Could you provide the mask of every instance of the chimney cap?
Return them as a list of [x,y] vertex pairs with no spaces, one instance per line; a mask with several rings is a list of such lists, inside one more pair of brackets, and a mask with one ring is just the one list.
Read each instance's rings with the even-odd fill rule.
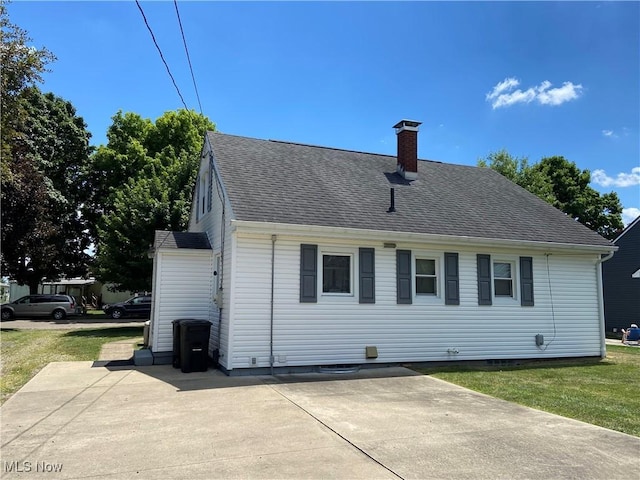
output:
[[394,126],[393,128],[395,128],[397,133],[405,129],[407,130],[418,131],[418,127],[423,122],[420,122],[412,120],[403,119],[395,125]]

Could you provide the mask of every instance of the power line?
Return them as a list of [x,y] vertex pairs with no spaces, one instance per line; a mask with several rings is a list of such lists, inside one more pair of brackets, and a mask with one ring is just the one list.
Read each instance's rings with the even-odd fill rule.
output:
[[200,99],[192,66],[188,49],[178,8],[177,0],[174,0],[175,9],[181,33],[186,54],[191,75],[199,107],[201,115],[203,115],[203,111]]
[[142,8],[138,0],[135,0],[138,7],[149,32],[163,62],[177,92],[184,107],[187,111],[189,110],[179,89],[173,76],[158,44],[151,28],[149,24]]

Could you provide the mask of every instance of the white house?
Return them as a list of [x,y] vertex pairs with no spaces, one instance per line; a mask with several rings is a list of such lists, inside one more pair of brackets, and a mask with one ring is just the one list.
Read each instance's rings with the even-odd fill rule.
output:
[[492,170],[416,159],[418,122],[403,120],[396,125],[398,157],[276,141],[255,139],[210,132],[205,138],[188,232],[157,232],[154,248],[154,300],[150,341],[155,363],[163,363],[172,355],[172,319],[190,317],[212,321],[210,354],[219,353],[219,366],[229,374],[307,369],[323,366],[384,364],[458,360],[492,360],[595,356],[605,356],[601,264],[616,248],[611,243]]

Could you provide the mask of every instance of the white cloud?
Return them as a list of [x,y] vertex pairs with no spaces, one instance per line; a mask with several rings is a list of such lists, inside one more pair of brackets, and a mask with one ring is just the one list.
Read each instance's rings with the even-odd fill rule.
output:
[[592,172],[591,178],[593,182],[601,186],[606,187],[612,186],[619,187],[627,187],[636,185],[640,185],[640,167],[633,167],[630,173],[621,172],[614,178],[607,175],[604,170],[598,169]]
[[632,207],[630,208],[623,208],[622,215],[623,225],[624,223],[625,227],[628,225],[639,216],[640,216],[640,209],[638,208]]
[[559,105],[568,101],[575,100],[581,95],[582,89],[582,85],[569,82],[564,82],[561,88],[549,88],[553,85],[548,80],[544,80],[540,85],[529,88],[523,91],[522,89],[512,90],[521,84],[515,77],[510,77],[495,85],[491,91],[486,94],[486,100],[491,102],[493,109],[510,106],[519,103],[530,103],[535,100],[542,105]]
[[509,106],[518,103],[529,103],[535,99],[536,94],[533,88],[531,88],[523,92],[519,89],[511,93],[500,94],[493,102],[492,105],[493,109]]
[[602,130],[602,134],[607,137],[617,137],[612,130]]
[[562,87],[548,89],[551,85],[549,81],[544,81],[544,88],[540,89],[537,98],[540,103],[544,105],[559,105],[568,101],[575,100],[581,95],[582,85],[575,85],[571,82],[564,82]]
[[495,86],[491,92],[486,95],[487,100],[493,99],[499,96],[502,92],[510,90],[515,87],[519,86],[519,81],[515,78],[511,77],[504,80],[504,81],[499,83]]

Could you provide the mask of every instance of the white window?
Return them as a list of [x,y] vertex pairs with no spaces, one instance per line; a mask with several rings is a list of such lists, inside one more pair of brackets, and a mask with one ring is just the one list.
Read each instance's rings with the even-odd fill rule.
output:
[[353,258],[352,254],[322,253],[322,294],[342,294],[353,295],[353,276],[352,272],[353,264]]
[[415,289],[416,295],[423,295],[438,296],[438,286],[437,263],[436,259],[422,258],[415,258]]
[[515,270],[513,262],[493,261],[493,267],[494,295],[497,297],[514,297],[514,276]]

